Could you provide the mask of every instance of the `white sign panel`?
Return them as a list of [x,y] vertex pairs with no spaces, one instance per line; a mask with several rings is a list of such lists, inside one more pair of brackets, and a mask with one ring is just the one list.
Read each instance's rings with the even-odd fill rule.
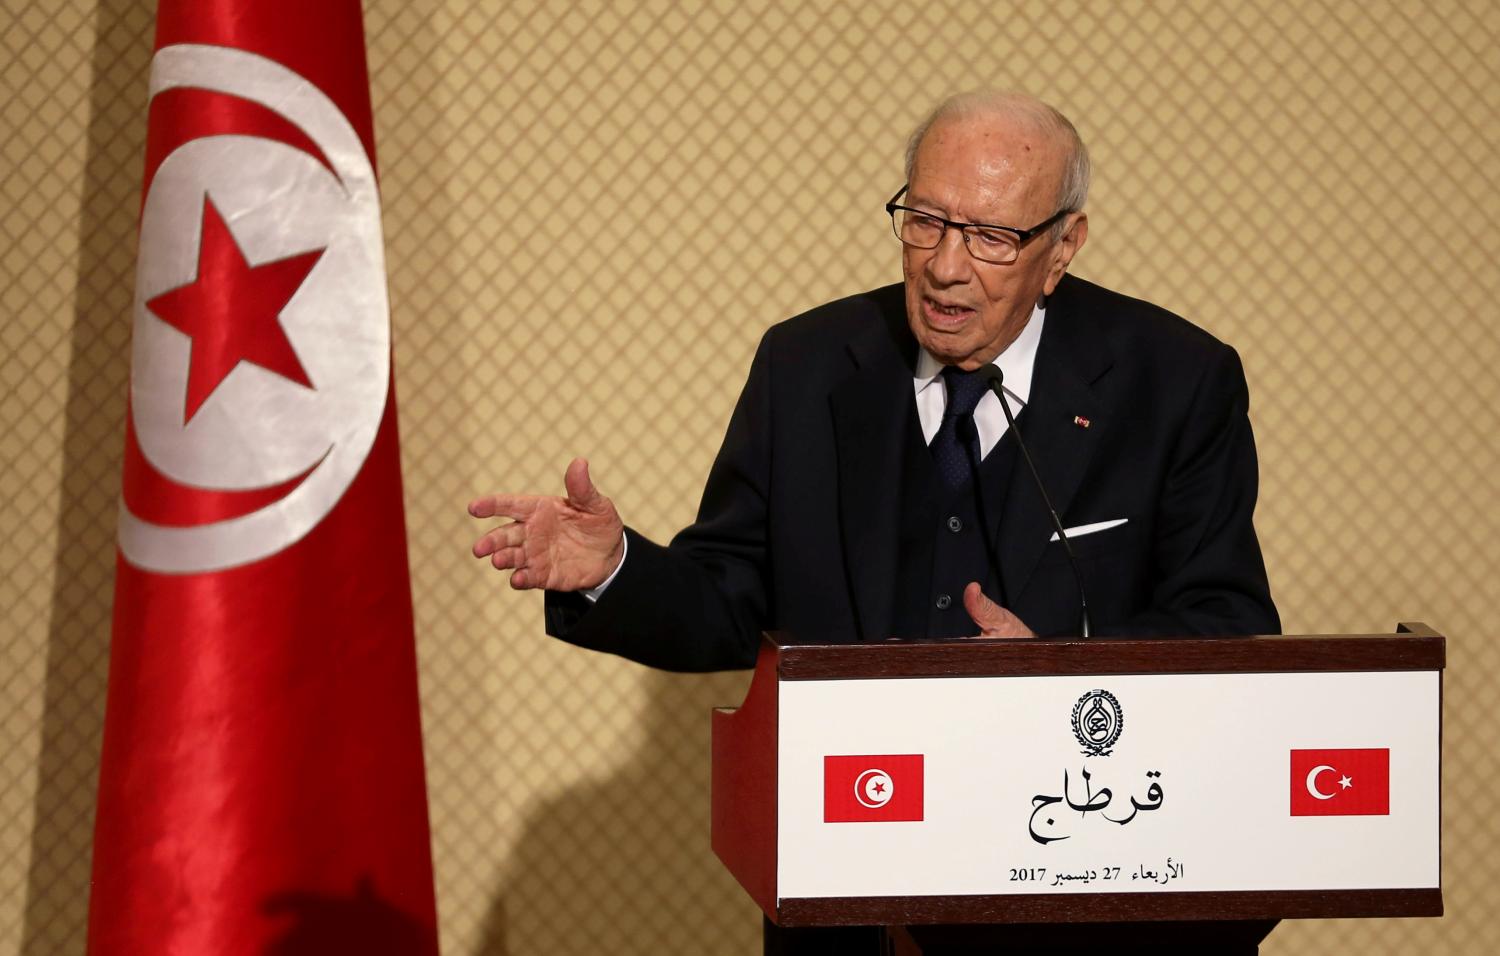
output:
[[1435,888],[1439,882],[1439,676],[1437,672],[1380,672],[788,681],[780,684],[778,894],[780,898],[1095,892]]

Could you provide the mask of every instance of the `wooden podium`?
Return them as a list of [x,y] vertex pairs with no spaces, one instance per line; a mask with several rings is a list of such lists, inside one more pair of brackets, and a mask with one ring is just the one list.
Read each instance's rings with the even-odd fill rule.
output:
[[776,927],[870,926],[877,953],[1030,952],[1101,946],[1110,951],[1252,953],[1279,918],[1439,916],[1441,683],[1446,639],[1422,624],[1402,624],[1396,634],[1139,640],[942,641],[822,646],[768,634],[744,704],[713,714],[712,841],[716,853]]

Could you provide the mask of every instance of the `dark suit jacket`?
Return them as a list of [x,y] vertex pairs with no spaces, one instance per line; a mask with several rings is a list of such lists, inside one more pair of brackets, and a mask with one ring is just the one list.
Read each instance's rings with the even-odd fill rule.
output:
[[[918,347],[907,325],[901,284],[827,304],[767,330],[708,480],[696,522],[664,548],[628,530],[628,556],[614,582],[592,608],[578,595],[548,594],[547,631],[574,643],[676,671],[752,666],[762,630],[786,630],[798,639],[843,642],[890,638],[897,560],[898,474]],[[1167,311],[1068,275],[1050,297],[1022,433],[1065,527],[1126,517],[1126,524],[1072,541],[1085,583],[1096,636],[1278,633],[1279,627],[1252,521],[1258,478],[1245,379],[1235,350]],[[1041,636],[1078,633],[1078,588],[1025,464],[1017,466],[993,529],[1010,609]]]

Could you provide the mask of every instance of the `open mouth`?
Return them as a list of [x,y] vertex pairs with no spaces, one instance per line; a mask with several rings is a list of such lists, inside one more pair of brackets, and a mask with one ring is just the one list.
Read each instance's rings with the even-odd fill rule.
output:
[[928,297],[923,297],[922,304],[928,326],[939,329],[955,329],[964,325],[975,314],[975,310],[960,305],[944,303]]

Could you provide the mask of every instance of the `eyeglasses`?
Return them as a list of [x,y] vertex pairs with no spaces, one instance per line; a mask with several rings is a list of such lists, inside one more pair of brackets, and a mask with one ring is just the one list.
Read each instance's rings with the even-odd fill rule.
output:
[[959,222],[945,219],[928,212],[896,204],[909,188],[909,184],[903,186],[884,207],[891,216],[895,234],[903,244],[920,249],[934,249],[940,244],[948,228],[959,229],[969,253],[980,261],[1003,265],[1015,262],[1023,246],[1069,213],[1069,209],[1061,209],[1040,224],[1025,230],[1006,226]]

